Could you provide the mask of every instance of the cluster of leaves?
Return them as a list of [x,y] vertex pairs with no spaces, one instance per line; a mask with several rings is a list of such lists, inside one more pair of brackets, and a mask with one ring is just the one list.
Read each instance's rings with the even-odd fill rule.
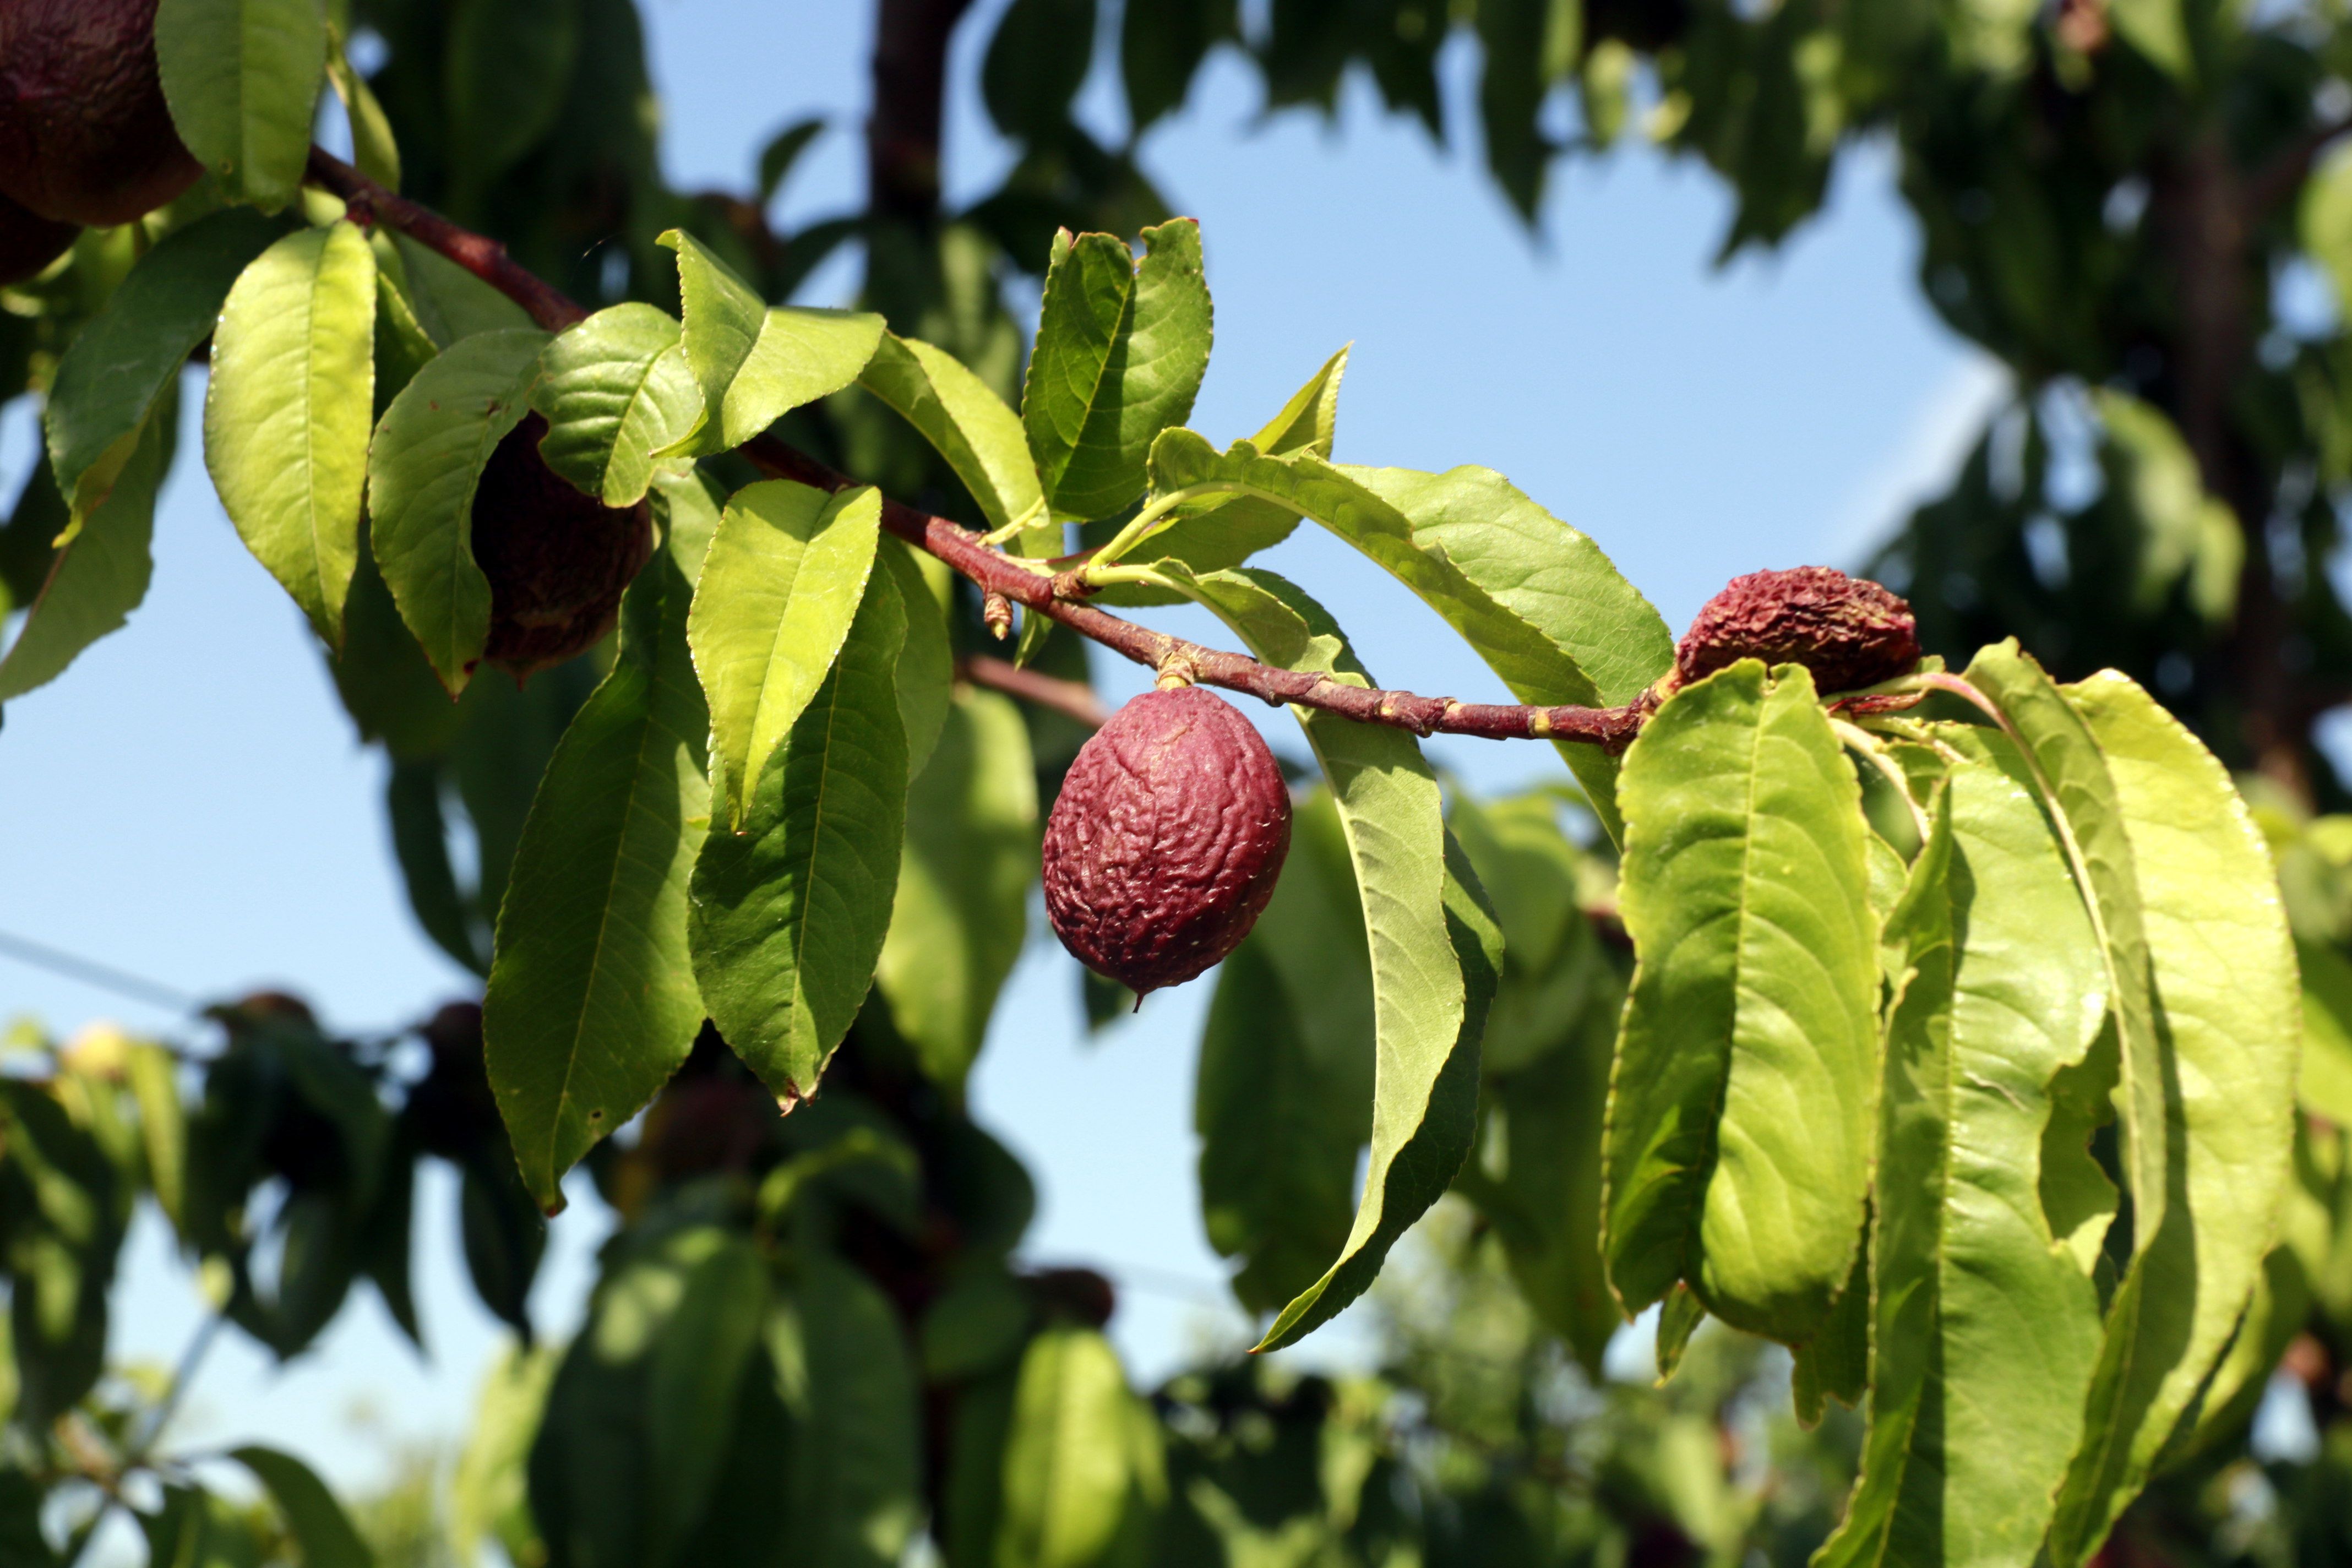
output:
[[[0,1457],[0,1511],[11,1562],[57,1562],[40,1527],[46,1500],[56,1496],[74,1526],[68,1555],[78,1555],[110,1509],[130,1510],[157,1562],[282,1561],[289,1549],[306,1563],[363,1568],[369,1556],[340,1505],[300,1459],[265,1447],[174,1454],[161,1446],[188,1370],[225,1323],[287,1359],[309,1347],[364,1279],[411,1338],[419,1334],[409,1279],[416,1165],[432,1156],[460,1173],[460,1230],[481,1301],[530,1338],[524,1302],[544,1238],[544,1226],[516,1177],[481,1069],[478,1009],[452,1005],[407,1041],[347,1043],[326,1038],[299,1001],[263,993],[212,1011],[218,1039],[201,1054],[184,1054],[98,1026],[59,1045],[18,1033],[0,1088],[0,1217],[11,1303],[0,1377],[9,1421]],[[135,1213],[147,1205],[176,1242],[204,1295],[205,1315],[187,1365],[176,1374],[109,1363],[110,1294]],[[257,1480],[271,1502],[246,1505]],[[225,1481],[224,1460],[246,1474]]]

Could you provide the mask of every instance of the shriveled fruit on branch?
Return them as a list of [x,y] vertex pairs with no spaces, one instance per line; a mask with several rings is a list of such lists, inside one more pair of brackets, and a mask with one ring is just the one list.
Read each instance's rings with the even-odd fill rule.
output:
[[1859,689],[1910,672],[1921,658],[1914,615],[1907,602],[1878,584],[1825,566],[1755,573],[1736,578],[1702,607],[1677,647],[1677,681],[1691,682],[1745,658],[1759,658],[1769,664],[1802,664],[1811,671],[1817,689],[1824,694]]
[[0,287],[16,283],[36,276],[71,246],[79,230],[76,225],[45,218],[4,195],[0,195]]
[[125,223],[171,201],[193,184],[202,171],[173,129],[160,83],[153,34],[157,0],[0,0],[0,193],[51,220],[97,226]]
[[625,589],[651,555],[653,539],[647,506],[607,508],[550,470],[538,451],[548,424],[533,413],[503,438],[482,472],[471,510],[472,553],[492,587],[492,619],[484,658],[523,675],[565,661],[593,646],[614,626]]
[[1229,953],[1246,935],[1272,894],[1290,839],[1291,806],[1286,787],[1265,742],[1235,709],[1206,690],[1190,686],[1148,692],[1128,702],[1083,746],[1064,782],[1044,836],[1043,878],[1048,916],[1065,946],[1086,965],[1143,994],[1193,978]]

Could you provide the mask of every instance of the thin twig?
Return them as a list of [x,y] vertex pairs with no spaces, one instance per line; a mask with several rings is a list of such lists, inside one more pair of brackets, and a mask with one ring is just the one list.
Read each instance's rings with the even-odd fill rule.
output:
[[1045,675],[990,656],[975,656],[958,661],[958,675],[972,683],[1052,710],[1092,729],[1099,729],[1110,715],[1093,689],[1085,683]]
[[[1086,591],[1075,572],[1047,575],[984,544],[965,528],[886,497],[881,522],[894,535],[933,554],[982,587],[1150,668],[1179,660],[1196,682],[1256,697],[1270,704],[1291,703],[1427,735],[1445,732],[1490,739],[1544,739],[1597,745],[1614,754],[1636,736],[1653,704],[1642,700],[1620,708],[1477,704],[1402,691],[1346,685],[1322,675],[1286,670],[1151,630],[1082,603]],[[384,224],[465,268],[519,304],[545,330],[557,332],[586,317],[583,308],[514,261],[500,243],[464,228],[370,180],[340,160],[314,147],[308,174],[312,183],[344,199],[357,214]],[[856,482],[768,433],[740,448],[763,472],[831,491],[849,488]]]

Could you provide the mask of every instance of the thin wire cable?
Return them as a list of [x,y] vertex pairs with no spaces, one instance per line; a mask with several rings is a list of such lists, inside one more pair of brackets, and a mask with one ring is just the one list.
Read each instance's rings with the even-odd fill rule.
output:
[[202,1006],[201,998],[176,987],[10,932],[0,931],[0,956],[9,957],[30,967],[41,969],[132,1000],[182,1013],[193,1013]]

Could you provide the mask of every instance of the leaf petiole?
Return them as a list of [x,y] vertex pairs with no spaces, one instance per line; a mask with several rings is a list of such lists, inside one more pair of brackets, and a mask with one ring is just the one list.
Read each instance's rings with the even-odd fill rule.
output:
[[1210,479],[1174,490],[1149,501],[1097,555],[1086,570],[1086,581],[1091,585],[1107,585],[1112,579],[1097,576],[1097,569],[1114,566],[1122,556],[1151,533],[1182,504],[1209,495],[1237,492],[1246,488],[1241,480]]
[[1923,844],[1932,837],[1932,826],[1926,813],[1912,795],[1908,779],[1895,762],[1886,754],[1883,740],[1851,721],[1831,714],[1830,722],[1833,732],[1848,750],[1860,756],[1885,778],[1907,808]]
[[988,548],[1000,549],[1031,528],[1040,526],[1045,521],[1049,511],[1046,503],[1041,496],[1003,526],[982,534],[978,542]]

